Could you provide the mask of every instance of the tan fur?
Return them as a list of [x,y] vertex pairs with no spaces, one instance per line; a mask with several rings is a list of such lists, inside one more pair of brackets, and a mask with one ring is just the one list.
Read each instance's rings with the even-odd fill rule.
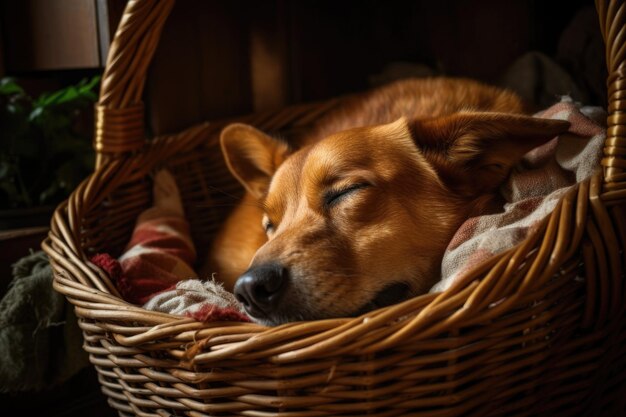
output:
[[[280,308],[264,321],[270,324],[293,320],[353,315],[380,306],[379,295],[393,283],[403,283],[408,289],[406,297],[427,291],[439,278],[441,258],[454,232],[469,217],[497,209],[496,190],[524,153],[567,129],[568,123],[527,117],[521,100],[512,93],[463,79],[436,78],[398,82],[354,99],[342,109],[322,119],[296,152],[289,153],[287,147],[255,129],[242,125],[231,126],[222,133],[222,145],[229,167],[249,192],[221,230],[210,255],[211,266],[229,289],[249,265],[277,262],[289,269],[290,282]],[[330,197],[358,184],[355,189],[330,203]],[[260,225],[263,214],[265,223],[273,224],[266,238]]]
[[212,244],[212,249],[209,253],[208,261],[201,271],[201,276],[209,277],[215,273],[217,279],[222,282],[227,290],[232,292],[237,278],[244,272],[258,248],[262,246],[268,239],[261,225],[263,210],[255,197],[251,193],[246,193],[241,201],[233,210],[222,227]]

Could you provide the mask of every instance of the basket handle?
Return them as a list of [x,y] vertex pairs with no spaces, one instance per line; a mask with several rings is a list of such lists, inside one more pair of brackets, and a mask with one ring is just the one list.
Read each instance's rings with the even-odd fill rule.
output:
[[95,124],[94,147],[97,155],[96,167],[98,167],[108,158],[117,154],[127,153],[141,149],[146,142],[145,133],[144,107],[142,97],[147,70],[157,46],[165,22],[176,0],[130,0],[127,4],[111,45],[101,83],[99,100],[95,107]]
[[[608,102],[607,135],[604,150],[604,156],[602,160],[604,183],[604,188],[606,192],[617,189],[623,190],[626,182],[626,175],[624,171],[626,167],[626,66],[625,62],[626,54],[626,5],[623,0],[596,0],[596,7],[605,44],[608,75],[607,82]],[[626,193],[617,194],[613,193],[621,202],[626,201]],[[621,183],[621,187],[616,183]]]

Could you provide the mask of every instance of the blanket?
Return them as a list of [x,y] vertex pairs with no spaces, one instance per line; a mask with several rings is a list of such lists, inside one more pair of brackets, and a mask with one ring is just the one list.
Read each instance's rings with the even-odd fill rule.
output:
[[570,121],[571,125],[568,132],[529,152],[515,168],[500,191],[506,202],[503,212],[469,219],[458,230],[449,244],[442,261],[442,279],[432,288],[431,292],[444,291],[472,268],[494,255],[502,252],[523,241],[530,231],[555,208],[559,200],[574,184],[586,180],[598,169],[605,137],[605,129],[602,125],[606,119],[606,114],[598,107],[583,107],[564,96],[560,102],[535,116]]
[[144,309],[191,317],[199,321],[250,321],[240,303],[214,279],[200,280],[192,266],[196,259],[196,252],[190,233],[190,227],[186,219],[180,193],[173,177],[167,170],[161,170],[154,175],[153,190],[153,205],[139,215],[130,240],[120,258],[116,259],[105,253],[96,254],[90,261],[103,268],[109,275],[125,300],[135,304],[143,305]]
[[88,356],[82,349],[82,335],[72,307],[61,294],[54,291],[52,287],[53,275],[47,256],[41,251],[37,251],[19,260],[13,265],[12,274],[13,278],[8,291],[0,302],[0,382],[0,392],[37,391],[51,388],[68,380],[89,364]]

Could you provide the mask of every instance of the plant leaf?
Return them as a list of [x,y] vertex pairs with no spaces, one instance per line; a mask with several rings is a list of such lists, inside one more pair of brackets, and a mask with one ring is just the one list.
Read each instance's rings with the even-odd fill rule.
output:
[[16,95],[14,94],[25,95],[24,91],[13,79],[7,78],[3,78],[0,82],[0,94],[5,95]]
[[95,76],[68,87],[41,95],[33,101],[14,80],[7,78],[0,79],[0,146],[0,207],[26,207],[32,204],[55,203],[69,194],[92,170],[95,157],[89,137],[85,137],[77,130],[80,126],[77,122],[81,109],[97,99],[96,88],[100,81],[100,76]]

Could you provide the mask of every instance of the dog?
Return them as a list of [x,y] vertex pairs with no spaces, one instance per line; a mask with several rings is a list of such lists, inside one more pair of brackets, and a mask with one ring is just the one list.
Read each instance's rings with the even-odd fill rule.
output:
[[399,81],[346,101],[343,107],[321,119],[296,149],[248,125],[230,124],[221,133],[220,142],[227,166],[247,192],[222,227],[211,248],[209,267],[236,296],[253,320],[266,325],[276,325],[291,321],[353,316],[396,303],[426,292],[440,279],[440,265],[445,250],[456,230],[467,218],[500,211],[503,203],[498,196],[498,189],[524,154],[568,129],[569,122],[536,118],[529,115],[529,109],[515,93],[473,81],[443,77]]

